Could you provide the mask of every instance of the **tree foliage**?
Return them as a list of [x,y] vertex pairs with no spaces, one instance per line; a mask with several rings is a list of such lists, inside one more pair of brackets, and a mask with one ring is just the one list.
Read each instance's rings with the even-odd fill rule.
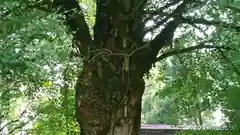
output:
[[[67,33],[66,28],[58,19],[59,15],[47,13],[33,8],[35,2],[23,1],[6,1],[1,1],[1,12],[0,30],[1,34],[0,38],[1,42],[0,57],[0,70],[1,76],[0,80],[1,84],[0,99],[0,130],[1,134],[15,134],[22,130],[27,130],[24,132],[30,132],[28,127],[32,127],[31,134],[65,134],[67,128],[68,128],[71,133],[75,134],[77,125],[75,119],[74,108],[73,82],[76,77],[74,73],[79,72],[82,63],[76,63],[76,59],[70,59],[69,55],[72,50],[71,40],[71,36]],[[69,110],[63,109],[65,105],[69,106]],[[63,84],[63,80],[68,85],[67,89]],[[69,127],[66,127],[64,123],[68,123]],[[65,77],[64,72],[68,72]],[[71,79],[66,80],[66,77]],[[58,126],[54,125],[58,123]]]

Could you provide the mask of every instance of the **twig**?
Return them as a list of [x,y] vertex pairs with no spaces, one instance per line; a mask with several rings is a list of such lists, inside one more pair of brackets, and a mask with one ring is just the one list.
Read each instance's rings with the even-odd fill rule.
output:
[[147,48],[145,47],[149,46],[150,42],[148,42],[148,43],[134,50],[129,54],[128,55],[128,56],[132,56],[135,52],[140,51],[142,49]]
[[19,119],[13,120],[7,123],[0,128],[0,132],[4,130],[3,129],[10,125],[14,123],[19,122],[20,118],[22,118],[24,114],[25,114],[30,103],[30,101],[27,105],[27,107],[25,108],[23,112],[21,112],[21,113],[18,118]]

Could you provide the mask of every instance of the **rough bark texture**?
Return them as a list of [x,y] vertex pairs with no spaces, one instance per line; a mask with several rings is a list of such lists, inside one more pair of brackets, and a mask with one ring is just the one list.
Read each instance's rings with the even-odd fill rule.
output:
[[79,78],[78,84],[76,89],[77,91],[77,110],[79,117],[79,122],[81,126],[81,134],[84,135],[135,135],[139,134],[141,109],[141,97],[143,93],[144,87],[144,82],[142,78],[138,77],[133,79],[129,79],[129,85],[126,85],[127,81],[124,77],[120,76],[122,71],[120,66],[119,70],[111,71],[111,68],[107,65],[102,65],[106,68],[101,68],[102,72],[102,77],[98,72],[99,68],[94,64],[90,63],[86,63],[82,74]]
[[150,43],[144,43],[142,39],[145,32],[143,28],[144,24],[143,20],[144,16],[143,10],[148,0],[96,0],[97,4],[96,23],[94,29],[94,38],[90,36],[88,27],[81,12],[81,9],[75,0],[54,0],[53,4],[57,7],[61,7],[60,12],[65,14],[66,18],[66,23],[70,28],[72,30],[77,32],[72,35],[74,36],[73,43],[81,52],[81,54],[84,58],[84,67],[82,72],[79,76],[76,88],[76,106],[78,122],[79,122],[81,130],[81,135],[138,135],[140,131],[141,109],[141,100],[144,90],[144,82],[143,78],[144,74],[150,70],[151,66],[155,61],[159,51],[163,47],[171,43],[173,36],[175,30],[181,22],[177,19],[184,8],[187,2],[183,2],[176,10],[176,15],[174,11],[171,15],[175,19],[164,25],[164,29]]

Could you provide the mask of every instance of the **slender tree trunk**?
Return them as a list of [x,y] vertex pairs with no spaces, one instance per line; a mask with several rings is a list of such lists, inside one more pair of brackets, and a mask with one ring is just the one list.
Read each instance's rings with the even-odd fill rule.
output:
[[[85,63],[84,68],[82,73],[79,77],[78,83],[76,88],[77,114],[80,125],[81,131],[81,135],[138,135],[140,131],[141,109],[141,100],[144,89],[144,81],[141,76],[137,75],[137,71],[126,77],[117,75],[122,72],[119,67],[119,71],[111,71],[110,67],[101,69],[102,74],[100,75],[98,67],[93,63]],[[101,67],[107,66],[107,64]]]

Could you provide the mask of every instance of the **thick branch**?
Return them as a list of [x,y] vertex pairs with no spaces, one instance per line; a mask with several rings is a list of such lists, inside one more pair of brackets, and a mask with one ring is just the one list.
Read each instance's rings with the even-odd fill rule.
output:
[[153,40],[152,42],[151,40],[150,47],[151,47],[153,52],[151,52],[152,53],[154,52],[155,53],[157,54],[162,47],[166,45],[171,44],[173,36],[174,36],[174,32],[180,23],[181,22],[176,21],[178,20],[174,20],[170,22],[165,26],[165,27]]
[[172,42],[173,35],[175,30],[179,24],[179,23],[174,20],[174,21],[169,22],[161,32],[160,34],[155,37],[155,39],[150,42],[151,43],[146,44],[146,48],[149,48],[147,49],[140,49],[142,50],[135,54],[136,57],[137,55],[136,59],[134,57],[132,58],[136,60],[136,62],[135,61],[137,67],[141,67],[141,69],[140,74],[144,74],[147,72],[148,72],[152,65],[155,61],[156,57],[158,54],[160,49],[164,46]]
[[237,73],[240,77],[240,72],[235,64],[231,62],[231,60],[226,57],[223,51],[224,50],[229,50],[238,51],[240,50],[236,50],[236,49],[224,46],[220,46],[206,45],[196,45],[198,46],[193,46],[186,48],[178,50],[173,50],[169,52],[163,54],[158,57],[155,62],[162,60],[168,57],[176,55],[190,52],[195,50],[204,49],[217,49],[218,53],[219,51],[221,55],[224,60],[230,64],[231,64],[232,68],[236,74]]
[[[172,17],[175,19],[167,24],[163,30],[156,36],[150,44],[151,49],[151,55],[153,59],[152,60],[156,57],[160,49],[165,46],[172,43],[172,39],[174,35],[174,32],[178,26],[183,22],[180,21],[182,20],[178,18],[182,16],[180,15],[184,12],[185,8],[190,1],[191,3],[191,0],[187,0],[183,1],[171,14],[170,17]],[[161,26],[161,23],[160,24]]]
[[70,0],[72,1],[66,0],[54,0],[53,3],[53,7],[58,8],[60,8],[60,13],[64,14],[66,17],[66,23],[70,28],[73,33],[74,38],[73,40],[75,45],[77,46],[81,53],[82,54],[85,56],[87,56],[89,44],[90,46],[92,41],[88,26],[85,20],[82,10],[79,5],[77,1],[78,0]]
[[240,31],[240,26],[238,26],[234,24],[227,23],[225,22],[212,20],[212,21],[200,18],[195,18],[185,17],[184,19],[184,16],[182,20],[184,23],[193,24],[198,24],[211,25],[220,26],[224,28],[236,29],[234,30],[239,31]]
[[185,48],[184,49],[174,50],[167,52],[159,56],[155,61],[156,62],[164,59],[171,56],[179,54],[187,53],[195,50],[202,49],[218,49],[223,50],[221,49],[228,50],[234,50],[234,49],[229,47],[223,46],[218,46],[208,45],[204,45],[200,44],[202,45],[198,45]]
[[[156,58],[158,54],[160,49],[172,43],[172,38],[173,40],[174,33],[177,27],[181,24],[181,20],[178,18],[181,17],[182,12],[184,11],[187,4],[188,3],[192,1],[193,0],[185,0],[171,13],[171,17],[173,17],[173,20],[171,21],[168,19],[165,20],[170,22],[168,22],[168,23],[164,22],[161,24],[157,24],[158,26],[163,24],[165,23],[165,26],[157,36],[149,43],[149,48],[151,49],[147,49],[142,52],[140,58],[137,58],[140,60],[137,60],[136,65],[142,67],[142,69],[141,73],[146,73],[150,69]],[[143,63],[145,64],[142,64]]]
[[[186,6],[190,3],[194,2],[194,0],[184,0],[180,5],[179,3],[181,2],[177,1],[176,1],[172,3],[167,4],[166,7],[164,6],[154,13],[155,15],[158,14],[159,14],[159,15],[162,19],[161,18],[158,22],[157,19],[152,19],[155,20],[156,20],[154,25],[152,27],[148,28],[144,31],[145,34],[149,32],[151,32],[156,29],[160,26],[167,22],[169,19],[174,18],[176,20],[181,21],[181,16],[182,14],[185,10]],[[170,13],[164,13],[163,10],[177,4],[179,4],[179,5],[175,10]],[[162,13],[164,17],[161,16]]]
[[150,20],[151,20],[153,16],[160,15],[163,13],[163,10],[168,9],[170,7],[175,5],[179,3],[181,1],[172,1],[174,2],[170,2],[156,10],[152,11],[151,10],[146,12],[148,15],[148,17],[144,19],[144,23],[145,23]]

